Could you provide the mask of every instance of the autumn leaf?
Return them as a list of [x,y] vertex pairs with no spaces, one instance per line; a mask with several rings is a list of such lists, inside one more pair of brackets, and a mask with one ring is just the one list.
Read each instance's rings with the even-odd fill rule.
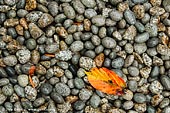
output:
[[96,89],[108,94],[119,95],[123,94],[123,90],[126,86],[126,84],[124,80],[115,73],[115,72],[103,67],[104,68],[99,68],[95,67],[93,68],[88,72],[85,71],[85,73],[87,76],[89,83]]

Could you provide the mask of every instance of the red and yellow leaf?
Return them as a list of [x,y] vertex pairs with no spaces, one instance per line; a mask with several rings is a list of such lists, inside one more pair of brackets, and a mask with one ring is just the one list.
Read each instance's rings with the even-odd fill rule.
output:
[[119,95],[123,94],[123,90],[126,86],[126,85],[125,81],[114,72],[108,69],[103,67],[104,68],[95,68],[97,67],[93,68],[88,72],[85,72],[87,75],[89,83],[96,89],[108,94]]

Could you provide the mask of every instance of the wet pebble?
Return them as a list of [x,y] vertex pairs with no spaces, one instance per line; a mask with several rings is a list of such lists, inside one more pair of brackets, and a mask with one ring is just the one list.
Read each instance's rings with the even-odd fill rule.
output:
[[145,95],[144,95],[141,93],[137,93],[133,95],[135,96],[133,97],[135,102],[139,103],[143,103],[146,102],[146,98]]
[[8,84],[9,83],[9,79],[5,78],[1,78],[0,81],[0,86],[4,86]]
[[22,97],[26,97],[25,96],[24,88],[18,85],[15,85],[14,88],[14,90],[18,96]]
[[106,37],[102,39],[102,45],[107,48],[115,48],[116,46],[116,42],[113,38],[107,37]]
[[19,85],[23,87],[27,86],[28,84],[28,76],[26,75],[20,75],[17,77],[18,83]]
[[76,88],[81,89],[85,86],[84,81],[80,78],[75,78],[74,80],[74,84]]
[[55,86],[55,91],[62,96],[68,96],[70,93],[71,92],[70,89],[66,84],[62,83],[57,83]]
[[16,55],[18,59],[21,64],[24,64],[30,60],[31,56],[31,52],[27,49],[24,49],[17,51]]
[[53,89],[52,85],[49,84],[49,83],[46,83],[42,84],[40,89],[42,94],[47,95],[49,95],[52,91],[52,87]]
[[0,105],[2,105],[5,101],[7,98],[4,94],[0,93]]
[[78,101],[76,101],[73,106],[74,109],[78,110],[82,110],[85,106],[85,102],[84,102],[80,100]]
[[115,59],[112,61],[112,67],[115,68],[121,68],[124,64],[124,59],[120,57]]
[[127,9],[126,11],[125,9],[124,16],[125,20],[130,24],[132,24],[132,25],[136,23],[136,20],[135,15],[131,10]]
[[2,93],[6,96],[11,96],[14,92],[14,90],[12,84],[9,84],[2,87]]
[[86,100],[85,101],[89,99],[91,97],[92,93],[92,91],[87,89],[81,89],[79,93],[79,96],[80,100],[84,100],[82,101]]
[[162,77],[161,75],[161,82],[163,86],[164,86],[166,90],[170,90],[170,78],[167,76],[163,75]]
[[3,61],[5,65],[11,66],[15,66],[17,64],[17,60],[16,56],[12,55],[8,55],[10,56],[4,57]]
[[90,105],[95,108],[97,108],[99,105],[101,100],[99,96],[94,94],[94,96],[93,94],[91,98],[90,99]]

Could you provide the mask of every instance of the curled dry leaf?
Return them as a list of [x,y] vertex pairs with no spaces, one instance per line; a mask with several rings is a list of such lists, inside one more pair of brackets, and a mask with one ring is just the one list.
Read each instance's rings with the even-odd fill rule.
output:
[[126,86],[126,85],[125,81],[114,72],[108,69],[103,67],[104,68],[97,68],[96,67],[92,68],[89,72],[85,72],[87,75],[89,83],[96,89],[108,94],[118,95],[122,95],[123,94],[123,90]]

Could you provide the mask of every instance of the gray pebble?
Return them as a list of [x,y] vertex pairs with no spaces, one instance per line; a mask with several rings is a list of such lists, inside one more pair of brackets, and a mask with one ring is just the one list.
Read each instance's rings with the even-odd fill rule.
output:
[[86,7],[90,8],[94,8],[96,5],[96,4],[95,0],[81,0],[81,1]]
[[5,13],[0,13],[0,24],[3,24],[6,19],[6,17]]
[[92,91],[87,89],[81,89],[79,93],[79,96],[80,100],[84,100],[83,101],[87,100],[91,97],[92,93]]
[[17,9],[17,16],[21,17],[25,17],[28,13],[28,11],[23,9],[19,9],[18,11]]
[[111,53],[110,51],[109,58],[111,59],[115,59],[117,55],[116,56],[116,52],[112,51]]
[[99,105],[101,100],[99,96],[94,94],[94,96],[93,94],[91,98],[90,99],[90,104],[93,108],[97,108]]
[[32,38],[31,38],[27,40],[26,43],[26,47],[30,50],[32,50],[36,48],[37,44],[36,45],[36,40]]
[[9,84],[2,87],[2,93],[6,96],[11,96],[14,92],[14,90],[12,84]]
[[76,15],[75,11],[74,10],[71,6],[67,5],[69,6],[66,6],[62,9],[64,10],[64,14],[65,14],[67,18],[72,19],[74,19]]
[[154,66],[152,69],[151,73],[151,77],[157,77],[159,74],[159,70],[161,69],[157,66]]
[[71,45],[70,47],[71,51],[75,52],[76,51],[81,51],[84,47],[84,45],[82,41],[74,41]]
[[133,53],[134,48],[131,43],[127,43],[125,46],[125,51],[130,54]]
[[70,2],[72,0],[60,0],[58,1],[65,2]]
[[136,20],[135,15],[131,10],[127,9],[126,11],[125,9],[124,15],[125,19],[128,23],[132,25],[136,23]]
[[10,102],[5,102],[4,105],[5,109],[10,112],[14,111],[13,110],[13,104]]
[[123,103],[123,107],[126,111],[127,110],[131,109],[134,105],[133,101],[127,101]]
[[144,32],[145,30],[145,28],[143,24],[138,21],[135,23],[135,26],[140,33]]
[[164,86],[166,90],[170,90],[170,78],[168,76],[162,75],[161,78],[161,82],[163,86]]
[[17,63],[17,59],[15,55],[10,55],[8,56],[3,58],[4,65],[5,64],[9,66],[15,66]]
[[148,106],[147,108],[147,112],[150,113],[155,113],[156,111],[154,107],[152,106]]
[[53,15],[51,16],[56,16],[58,13],[58,6],[57,2],[53,1],[51,2],[49,2],[48,7],[49,12]]
[[18,37],[17,36],[17,34],[16,29],[11,27],[12,28],[8,28],[7,30],[8,34],[14,38]]
[[37,22],[40,17],[41,17],[43,13],[40,11],[33,11],[29,13],[26,15],[26,20],[30,22]]
[[107,58],[105,58],[103,65],[103,66],[108,67],[110,67],[111,63],[111,59]]
[[131,66],[129,68],[128,66],[128,71],[131,76],[138,76],[139,74],[139,69],[137,67]]
[[162,113],[169,113],[170,111],[170,106],[165,107],[162,111]]
[[12,6],[16,4],[16,0],[4,0],[4,3],[10,6]]
[[134,59],[134,55],[131,55],[127,56],[125,60],[124,67],[128,67],[133,63]]
[[96,56],[95,52],[93,50],[89,50],[87,51],[83,54],[87,57],[91,57],[90,58],[94,59]]
[[26,75],[19,75],[17,79],[18,80],[18,84],[23,87],[27,86],[29,82],[28,81],[28,76]]
[[17,3],[17,8],[20,9],[24,9],[26,2],[26,0],[19,0]]
[[135,37],[135,42],[139,43],[143,43],[147,41],[149,38],[149,33],[147,32],[143,32],[145,33],[140,34]]
[[25,96],[24,88],[18,85],[15,85],[14,88],[14,90],[18,96],[22,97],[26,97]]
[[143,24],[147,24],[150,20],[150,15],[147,13],[146,12],[143,18],[142,17],[142,22]]
[[149,23],[145,25],[145,31],[147,31],[148,32],[150,37],[154,37],[157,36],[158,32],[158,30],[157,25],[150,23]]
[[158,54],[156,48],[154,47],[152,48],[148,48],[147,50],[147,54],[150,56],[156,56]]
[[41,85],[40,89],[42,94],[47,95],[49,95],[52,91],[52,87],[53,89],[52,85],[49,84],[49,83],[45,83]]
[[91,28],[92,33],[96,35],[98,34],[99,29],[96,25],[92,25]]
[[160,106],[159,104],[160,108],[164,108],[169,105],[170,101],[168,98],[164,98],[160,104]]
[[45,99],[42,97],[37,98],[33,103],[33,106],[38,107],[45,103]]
[[142,103],[146,102],[146,96],[144,94],[140,93],[135,93],[133,99],[134,97],[134,101],[138,103]]
[[74,83],[75,87],[79,89],[83,89],[81,88],[85,87],[85,85],[84,81],[80,78],[75,78]]
[[1,78],[0,81],[0,86],[4,86],[8,84],[9,83],[9,79],[5,78]]
[[134,50],[139,54],[140,54],[144,53],[147,49],[147,47],[145,43],[138,43],[140,44],[135,43],[134,46]]
[[148,0],[132,0],[132,2],[136,4],[144,3]]
[[86,69],[86,70],[90,70],[91,68],[95,66],[95,64],[93,60],[91,58],[87,57],[81,57],[79,61],[79,63],[80,67]]
[[94,9],[88,8],[90,9],[86,9],[84,13],[84,14],[86,18],[90,19],[98,14],[97,13]]
[[30,100],[30,101],[34,101],[36,99],[37,95],[37,90],[34,88],[30,86],[26,86],[25,89],[25,94],[26,98]]
[[15,18],[16,16],[16,11],[14,10],[10,10],[7,14],[8,18]]
[[102,39],[102,45],[107,48],[115,48],[116,46],[116,42],[113,38],[107,37],[106,37]]
[[62,13],[63,14],[60,14],[56,15],[55,19],[53,20],[57,23],[61,23],[64,22],[65,18],[66,20],[66,15]]
[[105,23],[105,17],[101,15],[97,15],[93,17],[91,21],[93,24],[99,27],[104,25]]
[[7,98],[4,94],[0,93],[0,105],[2,105],[5,101]]
[[80,14],[83,14],[85,10],[85,8],[83,4],[80,2],[82,1],[76,0],[73,1],[73,6],[76,11]]
[[73,106],[74,109],[78,110],[82,110],[85,106],[85,102],[83,101],[79,100],[75,102]]
[[62,96],[68,96],[70,93],[71,92],[70,89],[66,84],[62,83],[57,83],[55,86],[55,91]]
[[128,83],[128,86],[131,91],[135,92],[136,91],[138,86],[136,81],[132,80],[131,79]]
[[123,17],[123,16],[122,12],[121,12],[117,10],[113,9],[109,14],[112,20],[116,21],[120,21]]
[[111,64],[113,68],[121,68],[124,64],[124,59],[120,57],[115,59],[111,62],[113,63]]
[[57,93],[55,92],[53,92],[50,94],[52,99],[57,103],[63,103],[64,101],[63,97]]

